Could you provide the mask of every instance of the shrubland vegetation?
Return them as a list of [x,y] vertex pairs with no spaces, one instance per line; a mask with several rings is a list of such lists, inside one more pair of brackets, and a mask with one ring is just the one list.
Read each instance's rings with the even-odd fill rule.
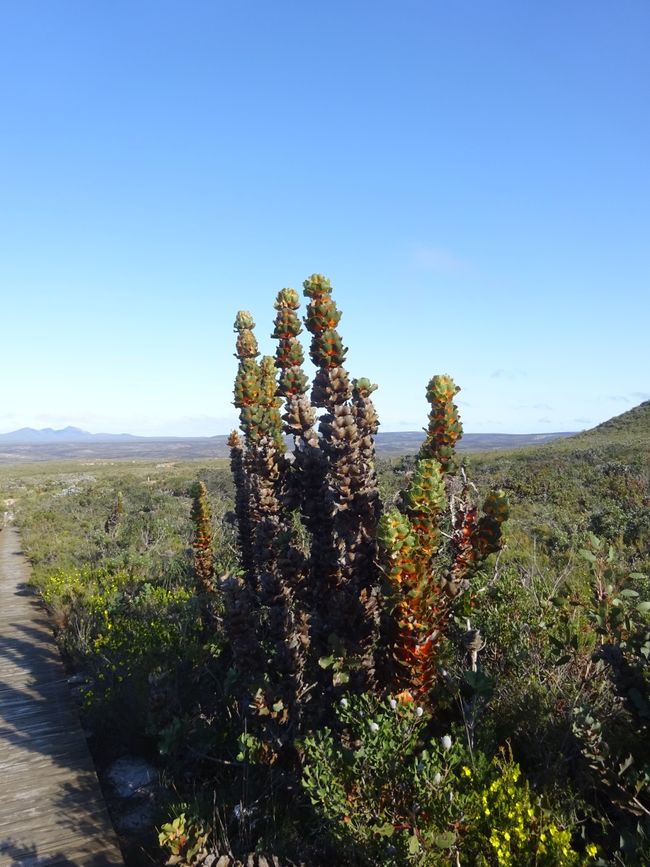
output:
[[[373,441],[377,426],[370,380],[349,378],[329,282],[316,274],[305,283],[310,352],[316,371],[311,388],[303,367],[297,292],[283,289],[276,299],[276,357],[260,359],[251,314],[238,314],[235,402],[241,412],[241,433],[232,435],[230,468],[223,462],[2,468],[0,488],[14,504],[36,582],[53,613],[62,646],[71,664],[85,675],[84,711],[105,749],[140,750],[156,758],[171,795],[161,806],[159,840],[169,863],[200,864],[209,852],[275,852],[283,863],[373,865],[532,865],[645,864],[650,858],[650,751],[648,746],[650,650],[650,403],[579,437],[520,452],[457,457],[454,445],[463,432],[453,398],[458,389],[448,376],[434,376],[426,389],[430,410],[426,441],[417,457],[375,461]],[[287,455],[285,434],[291,435],[295,449]]]

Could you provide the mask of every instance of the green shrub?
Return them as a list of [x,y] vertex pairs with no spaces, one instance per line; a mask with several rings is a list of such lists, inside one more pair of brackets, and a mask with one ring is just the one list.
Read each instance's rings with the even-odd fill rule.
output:
[[52,610],[60,627],[62,645],[88,679],[83,691],[84,707],[102,727],[118,719],[129,729],[143,732],[156,721],[155,729],[162,724],[177,707],[184,680],[200,648],[201,622],[197,599],[184,586],[171,589],[140,582],[129,573],[113,573],[105,569],[86,569],[71,573],[59,572],[47,579],[43,588],[43,597]]
[[317,816],[319,831],[333,839],[346,863],[400,865],[414,864],[537,865],[564,867],[586,863],[595,855],[596,847],[590,844],[582,857],[572,846],[572,827],[562,827],[533,792],[507,750],[492,761],[483,754],[469,751],[464,741],[454,733],[432,738],[430,714],[412,702],[402,703],[397,699],[379,701],[350,695],[343,698],[337,708],[338,728],[324,729],[304,740],[303,783]]

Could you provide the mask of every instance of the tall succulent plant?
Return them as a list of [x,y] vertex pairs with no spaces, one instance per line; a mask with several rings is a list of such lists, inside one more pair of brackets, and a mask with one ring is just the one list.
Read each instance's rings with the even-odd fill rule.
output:
[[192,504],[191,516],[194,526],[194,534],[192,543],[194,571],[199,593],[205,595],[211,595],[214,591],[214,557],[212,541],[211,513],[209,505],[207,489],[203,481],[198,481]]
[[469,587],[470,578],[489,554],[498,550],[501,544],[501,527],[507,516],[507,505],[504,492],[490,492],[483,505],[483,513],[480,517],[464,472],[453,474],[456,467],[455,444],[462,435],[462,427],[453,397],[460,390],[447,375],[433,377],[427,386],[427,397],[431,406],[425,440],[419,452],[414,473],[405,495],[403,510],[393,509],[385,513],[380,522],[379,533],[392,604],[393,618],[388,640],[398,666],[396,675],[402,686],[425,698],[436,676],[436,652],[445,634],[454,599]]
[[299,510],[308,530],[313,534],[317,531],[324,516],[321,499],[313,494],[321,489],[324,472],[324,464],[316,430],[316,412],[307,395],[309,381],[303,369],[304,353],[297,336],[303,331],[296,311],[300,308],[299,294],[293,289],[285,288],[278,293],[275,304],[276,313],[274,330],[271,336],[278,341],[274,362],[279,371],[278,394],[284,398],[285,410],[283,417],[285,433],[293,439],[294,450],[292,467],[285,480],[285,495],[287,507]]
[[[374,439],[379,424],[371,396],[376,387],[366,378],[352,380],[344,366],[346,351],[338,331],[340,316],[328,279],[315,273],[303,283],[308,304],[304,322],[311,335],[310,356],[316,368],[310,395],[301,343],[298,292],[285,288],[276,295],[273,337],[277,342],[275,359],[259,356],[251,314],[241,311],[236,318],[238,371],[235,383],[235,405],[239,408],[243,440],[236,432],[230,436],[231,462],[236,484],[236,506],[244,577],[227,581],[225,619],[237,666],[251,688],[251,703],[265,719],[286,725],[278,740],[299,732],[310,690],[329,696],[345,683],[357,690],[402,686],[424,696],[436,675],[436,652],[444,636],[453,600],[462,593],[480,563],[501,545],[501,526],[508,512],[502,492],[491,492],[479,512],[463,471],[456,467],[455,446],[463,431],[453,399],[458,389],[449,376],[436,376],[428,383],[429,425],[401,510],[382,511],[375,469]],[[301,521],[309,552],[295,542],[295,521]],[[284,435],[294,441],[291,458],[286,455]],[[398,664],[385,664],[387,656]]]
[[317,368],[312,390],[312,404],[325,410],[319,419],[320,446],[326,470],[318,496],[325,508],[320,525],[316,527],[312,576],[315,593],[312,634],[319,650],[325,652],[328,641],[336,659],[351,671],[345,673],[359,689],[369,686],[375,678],[375,650],[378,637],[379,611],[378,601],[379,575],[376,563],[376,533],[380,510],[379,494],[374,464],[374,438],[379,422],[370,395],[375,388],[367,379],[351,381],[343,363],[347,353],[337,329],[341,314],[331,296],[331,284],[324,276],[316,274],[304,281],[304,294],[309,300],[305,322],[312,335],[310,355]]
[[[299,697],[303,688],[305,620],[296,608],[294,587],[300,567],[300,558],[292,557],[290,519],[283,502],[283,491],[288,468],[283,437],[283,425],[279,410],[283,402],[277,391],[275,359],[266,355],[257,363],[258,347],[253,333],[254,323],[251,315],[242,310],[236,317],[238,371],[235,383],[235,405],[239,407],[244,443],[235,431],[230,437],[231,461],[236,484],[236,512],[239,524],[239,536],[246,582],[232,580],[228,588],[226,621],[228,626],[252,631],[257,641],[257,648],[250,647],[250,640],[239,634],[234,639],[246,647],[245,656],[246,664],[238,667],[254,696],[254,705],[266,715],[280,715],[283,722],[299,716]],[[228,620],[232,612],[247,613],[250,622],[244,623],[241,616]]]
[[[255,704],[260,712],[273,718],[275,707],[283,720],[300,725],[307,674],[322,692],[349,682],[359,690],[371,685],[375,676],[375,651],[378,638],[380,574],[377,563],[377,526],[380,504],[374,465],[374,437],[379,422],[370,396],[375,387],[366,379],[351,382],[343,363],[346,353],[336,327],[341,315],[331,297],[330,281],[315,274],[303,284],[309,302],[305,321],[312,335],[311,356],[317,367],[310,400],[308,379],[303,369],[304,355],[300,342],[299,295],[294,289],[282,289],[277,296],[273,337],[278,341],[275,359],[260,358],[251,315],[241,310],[236,319],[238,369],[234,393],[243,435],[231,434],[231,464],[236,484],[236,508],[244,577],[227,582],[225,621],[240,632],[231,642],[239,646],[246,661],[240,667],[255,694]],[[257,651],[247,645],[241,632],[242,618],[231,616],[246,610],[251,628],[258,638]],[[310,542],[307,556],[294,541],[293,525],[298,517]],[[263,655],[267,654],[256,684],[251,667]],[[293,458],[286,458],[283,433],[293,439]]]

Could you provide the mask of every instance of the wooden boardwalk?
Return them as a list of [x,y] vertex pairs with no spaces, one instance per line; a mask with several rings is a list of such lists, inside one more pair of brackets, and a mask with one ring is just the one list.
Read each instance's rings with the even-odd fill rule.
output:
[[0,867],[113,867],[124,863],[111,824],[46,613],[28,588],[29,566],[20,552],[20,539],[16,529],[9,527],[0,532]]

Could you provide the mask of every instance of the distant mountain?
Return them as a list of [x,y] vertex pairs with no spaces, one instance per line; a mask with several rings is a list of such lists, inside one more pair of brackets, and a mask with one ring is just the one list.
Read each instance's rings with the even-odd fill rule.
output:
[[125,442],[137,440],[142,438],[128,434],[92,434],[77,427],[69,426],[61,429],[46,428],[42,429],[24,428],[0,435],[0,443],[25,444],[40,444],[95,442]]
[[[59,430],[25,428],[0,435],[0,464],[33,461],[83,459],[168,460],[191,460],[229,457],[227,436],[199,437],[145,437],[128,434],[93,434],[76,427],[69,426]],[[458,444],[459,451],[472,451],[507,450],[550,443],[552,449],[586,449],[609,443],[642,445],[650,450],[650,400],[589,430],[579,433],[562,432],[538,434],[465,434]],[[378,456],[395,456],[417,453],[423,438],[423,432],[381,432],[375,437]]]
[[[75,427],[68,427],[61,430],[46,429],[38,430],[27,428],[0,435],[0,464],[33,461],[84,459],[98,460],[189,460],[219,458],[227,458],[230,452],[225,434],[208,437],[144,437],[127,434],[92,434]],[[509,449],[541,444],[571,435],[562,433],[521,435],[501,434],[465,434],[457,448],[464,451],[480,451],[498,449]],[[378,456],[395,456],[417,453],[423,438],[423,432],[379,432],[376,442]],[[290,449],[292,444],[287,440]]]

